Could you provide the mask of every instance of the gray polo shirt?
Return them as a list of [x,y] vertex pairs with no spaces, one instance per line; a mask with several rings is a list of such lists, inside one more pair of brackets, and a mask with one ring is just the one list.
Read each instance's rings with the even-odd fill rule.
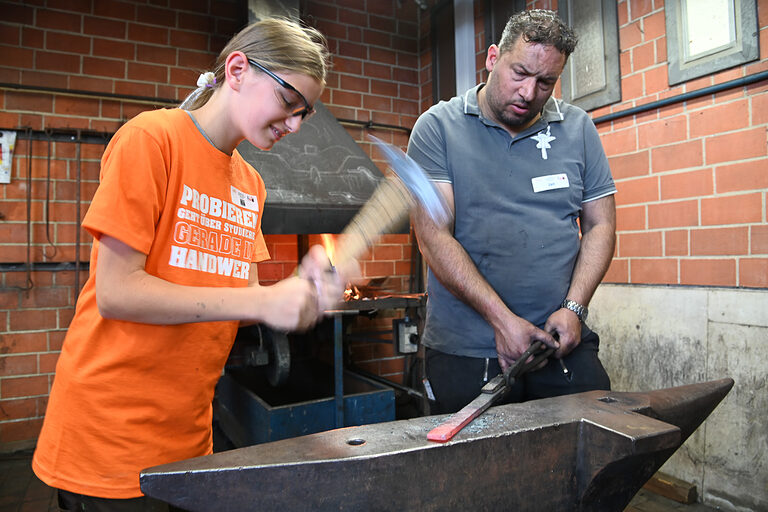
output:
[[[483,83],[463,94],[433,106],[416,121],[408,146],[408,154],[417,161],[434,180],[452,183],[455,203],[455,221],[454,234],[482,274],[514,313],[541,328],[551,313],[558,309],[568,290],[580,242],[578,220],[582,204],[617,192],[594,123],[581,108],[550,98],[537,122],[514,138],[492,121],[481,116],[476,95]],[[427,313],[423,342],[427,346],[448,353],[474,357],[496,357],[494,330],[480,315],[445,289],[429,270]],[[583,336],[590,331],[583,325]]]

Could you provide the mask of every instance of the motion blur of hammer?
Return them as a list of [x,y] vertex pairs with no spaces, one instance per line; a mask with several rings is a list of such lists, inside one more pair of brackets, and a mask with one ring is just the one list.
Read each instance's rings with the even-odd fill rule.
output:
[[380,183],[370,198],[342,232],[335,254],[335,265],[343,265],[346,261],[359,258],[375,240],[379,235],[389,232],[408,216],[409,210],[418,204],[438,225],[443,226],[451,221],[451,214],[443,197],[418,164],[400,149],[373,136],[368,137],[375,143],[388,162],[393,173],[387,175]]

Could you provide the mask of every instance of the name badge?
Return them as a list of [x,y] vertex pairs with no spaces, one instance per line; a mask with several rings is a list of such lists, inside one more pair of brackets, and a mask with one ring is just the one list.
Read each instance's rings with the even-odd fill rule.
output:
[[564,173],[557,174],[537,177],[531,179],[534,193],[538,193],[538,192],[563,188],[569,188],[569,181],[567,175]]
[[259,212],[258,200],[256,196],[251,195],[244,192],[231,185],[231,202],[248,210]]

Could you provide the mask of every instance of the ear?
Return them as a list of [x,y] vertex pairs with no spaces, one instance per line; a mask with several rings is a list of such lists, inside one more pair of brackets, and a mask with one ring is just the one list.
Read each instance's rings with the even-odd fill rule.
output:
[[485,63],[486,69],[489,73],[492,71],[501,53],[498,46],[496,44],[492,44],[487,51],[487,55]]
[[247,72],[250,65],[246,56],[242,51],[235,51],[228,55],[225,62],[225,72],[226,80],[232,89],[239,90],[244,78],[245,73]]

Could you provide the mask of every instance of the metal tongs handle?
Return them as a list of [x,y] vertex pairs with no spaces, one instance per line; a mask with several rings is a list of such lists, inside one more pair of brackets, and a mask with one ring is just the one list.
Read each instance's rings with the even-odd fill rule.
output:
[[[513,386],[517,378],[523,374],[537,367],[542,361],[550,356],[556,350],[539,341],[534,341],[524,353],[510,366],[502,373],[496,376],[483,386],[482,393],[494,393],[498,391],[501,386],[505,386],[509,389]],[[530,357],[534,358],[529,362],[527,362]]]

